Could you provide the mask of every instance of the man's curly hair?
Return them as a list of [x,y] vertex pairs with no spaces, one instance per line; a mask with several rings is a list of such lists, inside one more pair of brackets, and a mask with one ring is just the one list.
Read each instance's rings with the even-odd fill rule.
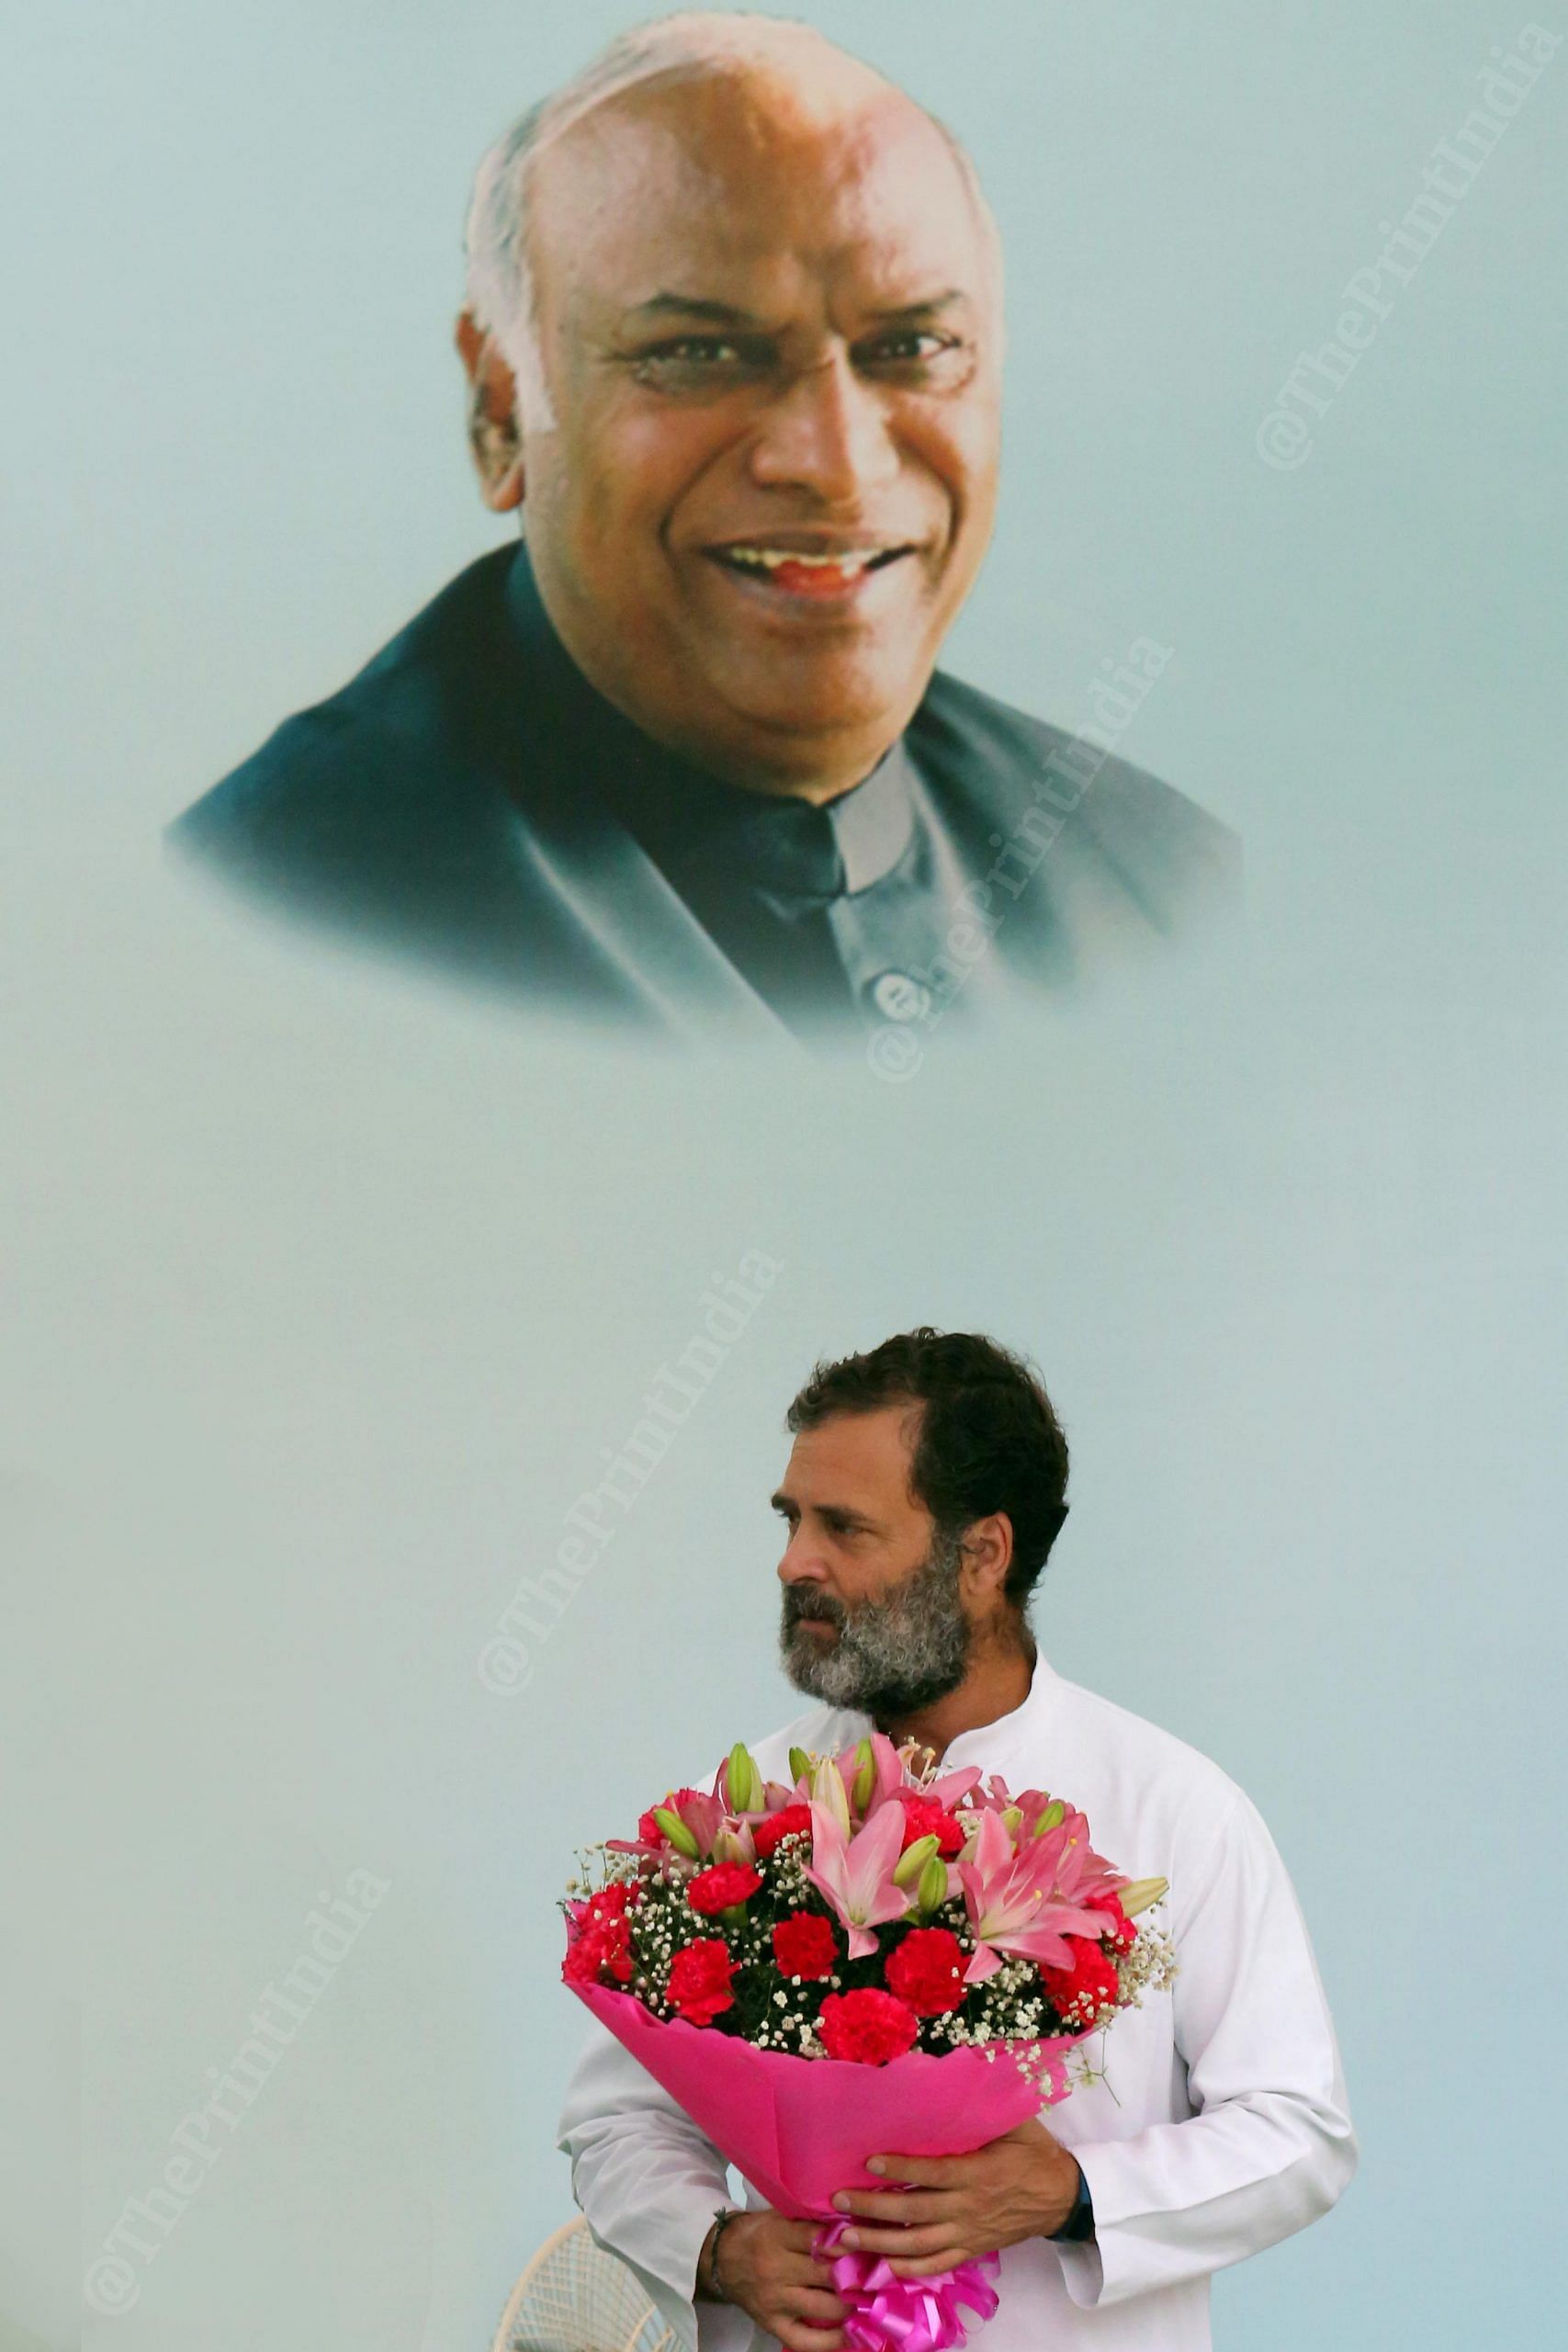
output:
[[1024,1359],[982,1335],[943,1332],[923,1326],[888,1339],[869,1351],[818,1365],[789,1408],[785,1424],[792,1433],[813,1429],[840,1415],[863,1413],[903,1402],[919,1408],[920,1419],[910,1470],[910,1492],[928,1509],[942,1536],[957,1537],[980,1518],[1005,1511],[1012,1526],[1013,1555],[1005,1589],[1009,1601],[1024,1610],[1066,1514],[1068,1456],[1066,1436],[1040,1378]]

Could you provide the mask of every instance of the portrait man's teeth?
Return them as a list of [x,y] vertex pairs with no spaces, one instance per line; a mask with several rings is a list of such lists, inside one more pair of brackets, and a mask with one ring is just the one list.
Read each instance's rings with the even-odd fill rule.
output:
[[758,545],[730,546],[716,551],[721,560],[740,571],[770,578],[785,586],[804,573],[816,573],[823,585],[852,581],[873,570],[883,568],[906,550],[897,548],[861,548],[818,553]]

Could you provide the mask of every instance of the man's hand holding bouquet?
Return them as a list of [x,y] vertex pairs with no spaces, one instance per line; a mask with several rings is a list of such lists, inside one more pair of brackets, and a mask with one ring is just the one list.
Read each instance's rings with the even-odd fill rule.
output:
[[874,1733],[837,1758],[790,1753],[791,1784],[764,1781],[743,1746],[732,1750],[709,1793],[682,1788],[642,1815],[635,1840],[608,1840],[592,1883],[572,1887],[564,1979],[747,2179],[769,2210],[716,2219],[705,2247],[698,2290],[734,2301],[792,2351],[941,2352],[964,2339],[964,2311],[989,2317],[998,2248],[1061,2228],[1074,2207],[1078,2167],[1036,2117],[1070,2089],[1068,2058],[1076,2045],[1172,1973],[1168,1939],[1137,1918],[1166,1891],[1162,1879],[1131,1883],[1091,1849],[1085,1816],[1039,1790],[1014,1793],[974,1767],[944,1774]]

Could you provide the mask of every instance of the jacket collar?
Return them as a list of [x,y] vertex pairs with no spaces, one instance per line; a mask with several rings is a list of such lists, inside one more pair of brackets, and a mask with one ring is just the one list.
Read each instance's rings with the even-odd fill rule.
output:
[[544,611],[524,547],[510,556],[503,593],[505,618],[525,697],[521,709],[509,706],[509,727],[520,746],[525,730],[530,754],[506,780],[517,809],[515,854],[548,889],[554,906],[571,916],[611,984],[677,1035],[707,1036],[716,1031],[794,1046],[783,1023],[723,954],[648,851],[615,812],[605,786],[623,770],[631,777],[678,763],[599,696],[570,660]]

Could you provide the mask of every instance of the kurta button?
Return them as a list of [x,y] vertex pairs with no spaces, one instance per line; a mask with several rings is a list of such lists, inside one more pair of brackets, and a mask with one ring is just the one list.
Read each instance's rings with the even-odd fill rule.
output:
[[877,1012],[888,1022],[906,1023],[927,1018],[931,1007],[931,992],[928,986],[907,974],[897,970],[887,970],[879,975],[872,985],[871,995]]

